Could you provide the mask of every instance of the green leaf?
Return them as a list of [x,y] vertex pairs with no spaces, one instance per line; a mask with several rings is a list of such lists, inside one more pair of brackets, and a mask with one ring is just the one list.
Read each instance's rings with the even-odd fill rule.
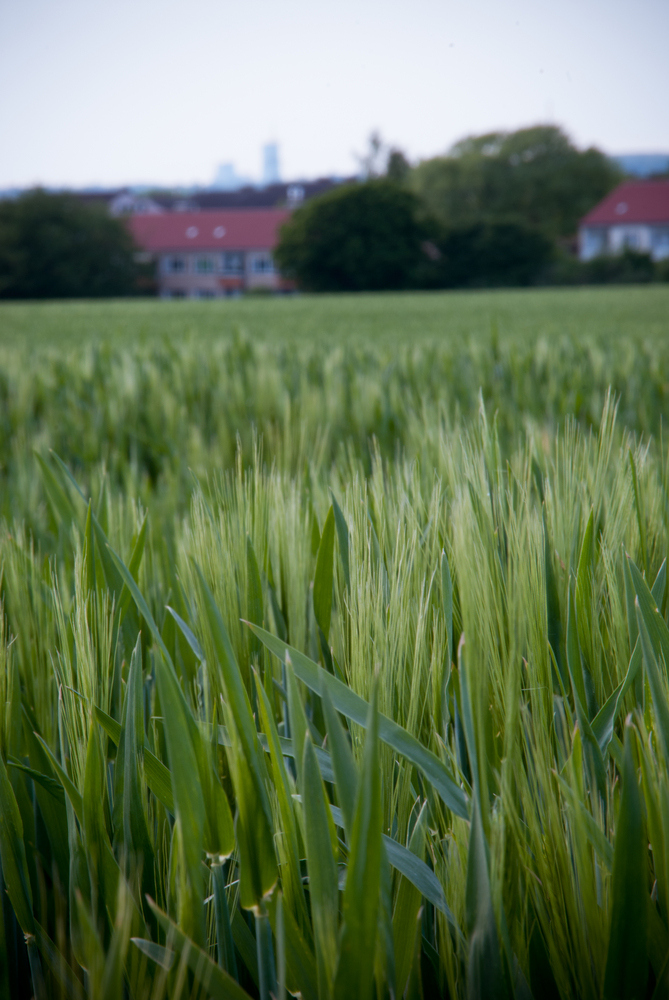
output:
[[639,792],[633,749],[634,736],[632,726],[627,726],[625,737],[622,792],[616,827],[612,881],[612,910],[603,994],[604,1000],[638,1000],[644,997],[648,973],[647,936],[649,897],[647,885],[647,846],[644,834],[641,798]]
[[118,555],[104,538],[105,551],[109,556],[112,564],[115,568],[116,574],[120,577],[121,583],[127,587],[140,613],[146,622],[156,643],[160,649],[167,663],[170,667],[176,678],[176,674],[171,657],[163,640],[160,632],[146,602],[129,570]]
[[237,968],[227,897],[225,879],[225,872],[223,866],[218,863],[211,867],[214,895],[214,906],[218,964],[238,982]]
[[333,981],[337,957],[338,905],[338,881],[335,854],[336,837],[310,735],[306,733],[304,744],[301,793],[303,809],[311,907],[316,955],[319,995],[328,997]]
[[592,723],[592,730],[602,753],[605,754],[613,735],[613,730],[626,695],[634,682],[643,659],[641,644],[637,638],[624,681],[617,687],[607,700],[595,718]]
[[0,856],[5,886],[17,920],[24,934],[35,934],[35,926],[32,907],[33,903],[23,833],[23,826],[17,802],[7,772],[5,764],[0,754]]
[[256,910],[255,918],[257,955],[258,963],[260,1000],[275,1000],[278,994],[276,975],[276,966],[273,947],[271,926],[266,906]]
[[183,933],[180,927],[149,898],[149,906],[166,935],[168,945],[186,956],[186,961],[197,982],[212,1000],[249,1000],[249,994],[239,986],[237,982],[221,968],[196,943]]
[[[264,621],[263,598],[262,585],[255,552],[249,535],[246,537],[247,586],[247,612],[249,620],[262,627]],[[255,656],[259,654],[261,647],[257,637],[251,636],[251,651]]]
[[[289,906],[283,906],[283,914],[286,972],[287,982],[291,993],[295,995],[300,994],[304,1000],[318,1000],[319,995],[318,990],[314,955]],[[276,908],[269,913],[274,919],[274,927],[275,937],[279,938],[276,916]]]
[[195,635],[187,624],[172,607],[166,604],[166,609],[173,618],[180,629],[193,653],[200,662],[204,662],[204,653]]
[[[156,757],[145,743],[143,752],[144,766],[144,776],[148,786],[165,808],[174,816],[175,810],[170,770]],[[94,705],[94,713],[97,720],[111,740],[118,746],[121,735],[121,725],[105,713],[98,707]]]
[[[572,682],[576,714],[582,737],[588,775],[590,782],[596,789],[604,802],[606,799],[606,769],[599,743],[588,718],[586,692],[580,650],[580,643],[577,633],[575,607],[573,589],[570,584],[567,632],[567,658],[569,672]],[[612,724],[608,739],[610,743]],[[593,519],[591,514],[589,525]]]
[[[592,606],[594,567],[594,508],[591,508],[581,548],[576,576],[575,598],[577,613],[576,621],[579,641],[581,648],[585,654],[588,667],[592,668],[593,637]],[[587,701],[582,699],[583,706],[587,706]]]
[[245,755],[231,712],[226,704],[225,708],[228,721],[228,728],[232,738],[232,747],[228,757],[237,804],[236,835],[240,861],[240,905],[257,913],[276,883],[278,875],[272,825],[267,819],[260,796],[257,782]]
[[661,615],[664,616],[666,603],[665,598],[667,586],[667,559],[665,558],[662,563],[658,572],[655,580],[651,589],[651,593]]
[[35,940],[48,970],[60,987],[62,995],[69,1000],[84,1000],[85,996],[83,989],[78,979],[63,955],[58,949],[39,922],[35,921]]
[[205,809],[201,785],[197,778],[199,771],[197,758],[191,737],[187,708],[173,671],[167,663],[157,658],[155,665],[157,687],[163,714],[164,728],[171,775],[180,857],[182,866],[178,897],[179,907],[179,924],[195,941],[205,943],[204,915],[202,904],[203,894],[202,863],[205,819]]
[[333,507],[331,505],[324,524],[318,551],[313,590],[313,603],[316,620],[322,631],[327,642],[329,635],[332,609],[334,532],[335,531]]
[[259,753],[257,734],[248,694],[223,621],[210,590],[199,567],[195,563],[195,568],[198,578],[204,613],[209,627],[222,677],[226,697],[246,762],[256,786],[256,795],[263,810],[268,824],[271,825],[271,811],[265,787],[266,769]]
[[661,653],[665,663],[669,668],[669,630],[658,608],[655,600],[640,572],[631,560],[627,560],[634,590],[638,604],[638,608],[635,612],[638,626],[638,618],[639,610],[643,617],[656,658]]
[[366,735],[362,767],[358,789],[343,903],[339,953],[335,980],[334,997],[341,1000],[355,996],[359,1000],[365,1000],[372,996],[374,983],[374,956],[376,945],[380,899],[382,856],[383,852],[381,782],[378,741],[379,734],[378,695],[378,682],[375,683],[366,725]]
[[636,467],[633,454],[631,448],[628,448],[628,454],[633,486],[635,513],[636,512],[640,543],[642,561],[645,571],[648,572],[648,562],[645,519],[641,507],[641,499]]
[[579,701],[584,711],[588,707],[584,682],[576,615],[573,581],[570,581],[568,597],[567,642],[567,662],[575,698]]
[[493,997],[502,999],[511,995],[505,974],[490,885],[487,850],[483,831],[477,797],[473,801],[468,855],[466,889],[466,918],[469,949],[467,971],[467,996],[473,998]]
[[544,553],[547,625],[547,636],[559,672],[563,687],[567,688],[567,679],[561,651],[561,645],[562,625],[560,615],[560,608],[557,583],[553,565],[553,558],[550,545],[545,506],[543,506],[542,511],[544,542]]
[[[410,734],[391,719],[379,713],[378,725],[380,739],[410,761],[432,784],[448,808],[462,818],[468,818],[468,799],[441,761]],[[329,674],[306,656],[266,631],[250,625],[268,649],[285,663],[287,652],[296,675],[306,686],[320,696],[325,686],[336,710],[364,728],[366,724],[368,707],[366,702],[338,679]]]
[[630,645],[630,652],[634,649],[638,638],[638,626],[635,609],[635,589],[631,571],[631,560],[623,553],[623,572],[625,591],[626,612]]
[[167,971],[170,971],[174,963],[175,957],[175,952],[168,948],[149,940],[137,937],[132,937],[130,941],[144,954],[155,963]]
[[637,596],[636,606],[637,618],[646,674],[652,695],[658,740],[665,760],[669,759],[669,703],[667,699],[666,688],[661,676],[657,661],[656,655],[646,623],[646,618],[641,610],[639,600]]
[[123,798],[123,836],[126,849],[136,861],[142,860],[142,886],[144,893],[154,894],[154,853],[149,834],[145,812],[143,785],[141,774],[143,769],[144,725],[141,635],[139,636],[131,657],[126,696]]
[[350,592],[349,536],[348,528],[345,517],[331,489],[330,494],[331,498],[339,546],[339,550],[343,571],[346,589]]
[[[293,811],[292,786],[288,775],[284,758],[287,753],[286,744],[290,744],[290,754],[294,754],[293,742],[280,739],[272,714],[269,699],[262,685],[256,676],[256,682],[260,719],[267,736],[267,749],[270,754],[273,783],[279,806],[283,839],[283,850],[287,858],[287,863],[282,865],[282,883],[283,893],[291,910],[298,916],[302,929],[308,927],[309,921],[302,884],[300,865],[300,853],[295,816]],[[323,775],[322,765],[319,758],[319,766]]]
[[[396,895],[393,916],[393,934],[397,992],[400,997],[404,996],[405,987],[409,978],[413,962],[415,946],[416,923],[422,900],[422,894],[416,887],[414,882],[405,877],[400,880]],[[427,802],[425,802],[413,829],[408,852],[417,861],[423,861],[425,846],[425,831],[427,816]]]
[[442,603],[444,618],[446,626],[447,652],[447,657],[449,668],[453,660],[453,588],[448,559],[444,550],[442,550],[441,559]]
[[39,465],[49,501],[57,521],[62,523],[66,528],[76,520],[76,512],[70,499],[55,475],[51,467],[42,456],[35,452],[35,457]]
[[83,825],[83,797],[60,764],[48,745],[38,733],[34,733],[35,736],[46,753],[49,760],[68,797],[80,825]]
[[358,770],[347,737],[334,709],[327,686],[322,687],[322,703],[335,781],[345,829],[349,842],[352,834],[358,783]]
[[447,694],[451,676],[453,657],[453,588],[448,559],[444,550],[442,550],[441,561],[442,607],[446,630],[446,652],[441,670],[441,674],[436,695],[435,716],[441,735],[445,734],[449,716]]
[[87,589],[91,592],[96,592],[95,546],[92,525],[92,501],[89,501],[84,533],[85,537],[85,574]]
[[[300,787],[303,782],[303,753],[305,736],[308,731],[308,724],[295,676],[291,658],[287,655],[285,661],[285,673],[287,694],[288,712],[293,743],[296,752],[294,756],[298,780]],[[299,753],[298,747],[302,747],[302,753]]]
[[108,910],[113,913],[115,909],[120,872],[112,851],[106,827],[104,809],[106,786],[105,761],[101,746],[99,730],[96,725],[90,724],[84,776],[83,809],[83,820],[84,844],[89,861],[91,884]]

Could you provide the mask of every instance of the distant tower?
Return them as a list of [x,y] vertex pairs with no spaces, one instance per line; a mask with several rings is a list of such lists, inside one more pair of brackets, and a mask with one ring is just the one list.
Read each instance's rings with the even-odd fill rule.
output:
[[264,186],[280,182],[278,144],[274,142],[263,145],[263,172],[262,177]]

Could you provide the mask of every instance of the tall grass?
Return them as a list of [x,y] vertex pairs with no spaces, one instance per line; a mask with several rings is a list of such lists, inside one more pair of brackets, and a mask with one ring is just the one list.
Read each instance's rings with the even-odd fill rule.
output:
[[[668,468],[664,452],[625,431],[605,398],[592,431],[574,421],[530,423],[503,393],[497,422],[437,410],[438,353],[405,351],[383,384],[365,368],[365,355],[332,354],[312,382],[303,358],[275,370],[250,347],[238,344],[209,359],[207,372],[180,352],[154,350],[142,359],[142,388],[131,399],[152,414],[150,441],[170,439],[185,465],[196,411],[231,429],[247,404],[264,435],[242,435],[226,469],[192,484],[187,507],[166,484],[133,494],[156,500],[156,513],[131,497],[142,477],[129,452],[108,448],[108,476],[82,462],[83,488],[54,453],[13,466],[11,509],[24,502],[28,523],[6,520],[0,540],[2,566],[0,836],[4,892],[0,933],[0,994],[15,997],[305,997],[397,996],[640,997],[665,995],[669,965],[669,632],[667,625]],[[139,355],[130,353],[101,365],[111,439]],[[261,415],[292,376],[300,381],[277,428]],[[367,448],[380,397],[396,429]],[[205,469],[231,445],[229,429],[203,459]],[[179,411],[172,400],[190,394],[194,410]],[[327,415],[333,437],[316,437]],[[155,404],[158,383],[174,395]],[[419,408],[410,389],[425,384]]]

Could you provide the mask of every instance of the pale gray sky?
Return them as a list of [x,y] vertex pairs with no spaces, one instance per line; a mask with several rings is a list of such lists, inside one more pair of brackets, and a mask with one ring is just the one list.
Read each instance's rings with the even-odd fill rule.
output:
[[260,176],[260,145],[273,139],[279,142],[283,177],[352,173],[373,127],[415,159],[442,151],[465,134],[551,121],[565,126],[579,144],[597,144],[608,152],[669,151],[669,0],[336,0],[191,0],[190,4],[173,0],[0,0],[0,187],[40,182],[50,185],[210,182],[219,162],[234,161],[239,172]]

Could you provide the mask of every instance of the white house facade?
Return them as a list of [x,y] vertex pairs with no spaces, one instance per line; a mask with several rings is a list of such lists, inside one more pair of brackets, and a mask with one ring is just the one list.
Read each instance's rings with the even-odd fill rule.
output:
[[656,261],[669,258],[669,180],[628,181],[620,185],[582,219],[579,229],[579,259],[586,261],[601,255],[616,255],[627,249],[648,254]]

